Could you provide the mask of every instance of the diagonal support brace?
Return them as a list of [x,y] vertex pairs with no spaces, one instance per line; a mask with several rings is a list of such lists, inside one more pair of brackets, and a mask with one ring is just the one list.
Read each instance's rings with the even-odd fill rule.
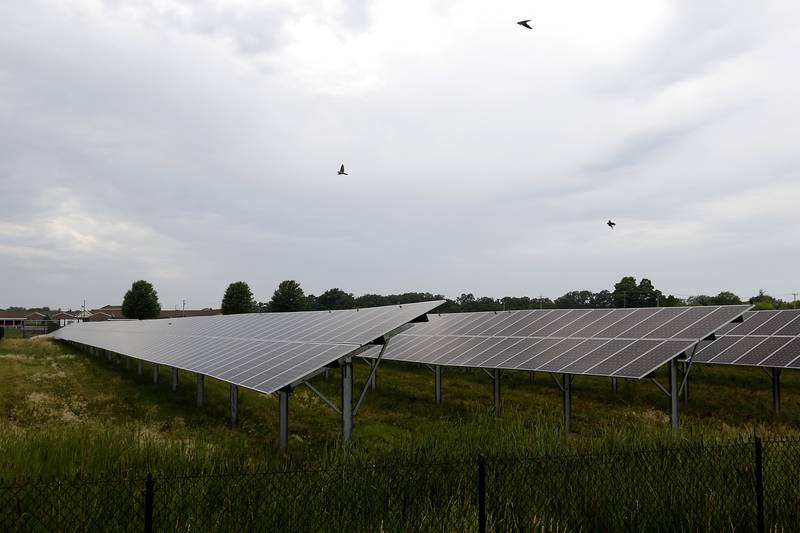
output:
[[341,415],[342,413],[338,406],[337,406],[322,393],[307,381],[304,381],[303,384],[308,387],[311,391],[330,407],[331,407],[336,414]]
[[353,410],[353,416],[356,416],[370,386],[374,378],[376,372],[388,345],[390,339],[386,339],[377,358],[373,361],[372,369],[369,377],[366,382],[359,398]]

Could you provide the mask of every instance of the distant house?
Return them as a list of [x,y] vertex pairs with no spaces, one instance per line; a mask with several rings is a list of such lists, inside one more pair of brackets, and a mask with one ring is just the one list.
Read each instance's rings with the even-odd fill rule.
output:
[[218,315],[222,314],[220,309],[204,308],[206,309],[194,310],[162,310],[160,314],[160,318],[175,318],[186,317],[209,316]]
[[25,322],[27,319],[27,314],[23,311],[0,311],[0,327],[17,328],[23,327]]
[[[120,320],[126,319],[122,311],[122,306],[107,305],[100,308],[89,311],[85,321],[91,321]],[[159,318],[171,318],[206,316],[221,315],[221,309],[204,308],[197,310],[162,310]]]
[[58,312],[49,317],[53,320],[58,322],[60,327],[73,323],[82,321],[81,320],[77,313],[67,312]]

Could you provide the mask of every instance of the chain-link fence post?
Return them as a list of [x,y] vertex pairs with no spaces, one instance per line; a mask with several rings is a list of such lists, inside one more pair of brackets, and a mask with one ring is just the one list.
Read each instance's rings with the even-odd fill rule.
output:
[[760,437],[755,436],[755,466],[756,488],[757,520],[757,532],[762,533],[765,531],[764,500],[763,462],[762,459],[762,441]]
[[152,474],[148,473],[146,480],[145,501],[145,521],[144,519],[145,527],[145,533],[153,533],[153,510],[154,488],[154,480]]
[[479,454],[478,457],[478,529],[479,533],[486,533],[486,459],[483,454]]

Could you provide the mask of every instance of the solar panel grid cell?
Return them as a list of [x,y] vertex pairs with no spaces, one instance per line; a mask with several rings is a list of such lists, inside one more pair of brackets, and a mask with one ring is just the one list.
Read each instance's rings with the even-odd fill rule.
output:
[[757,328],[750,334],[754,335],[773,335],[796,318],[798,318],[791,313],[784,313],[780,312],[775,314],[773,317]]
[[739,340],[714,358],[713,362],[720,364],[725,364],[732,363],[743,356],[752,349],[765,340],[763,337],[749,337],[745,336],[739,338]]
[[685,312],[681,313],[673,319],[643,336],[647,338],[660,339],[670,338],[679,335],[698,321],[702,320],[718,309],[716,308],[696,307],[687,309]]
[[759,366],[779,368],[783,367],[787,367],[793,363],[800,355],[800,338],[793,338],[786,344],[761,362]]
[[526,343],[520,344],[518,350],[514,350],[514,353],[497,366],[498,368],[509,369],[516,369],[525,362],[532,359],[545,350],[550,348],[560,341],[559,339],[538,339],[528,338]]
[[562,372],[574,374],[582,374],[620,351],[627,346],[631,345],[635,341],[625,340],[615,340],[608,341],[597,349],[576,360],[570,364],[561,369]]
[[551,310],[528,313],[523,313],[520,320],[513,323],[495,333],[496,336],[509,336],[522,337],[527,336],[527,331],[534,330],[550,321],[554,311]]
[[786,326],[777,331],[776,335],[795,336],[800,335],[800,313],[793,313],[791,314],[796,314],[795,319],[787,324]]
[[721,353],[729,348],[740,339],[739,337],[725,336],[726,337],[721,337],[712,342],[701,344],[694,356],[693,360],[699,362],[710,362]]
[[576,320],[554,332],[552,336],[567,337],[574,336],[581,337],[575,333],[602,319],[609,314],[608,312],[592,311],[585,314]]
[[603,338],[615,338],[620,336],[620,334],[639,324],[653,315],[662,311],[664,309],[653,309],[635,309],[633,313],[627,315],[618,321],[606,328],[596,333],[595,336]]
[[738,365],[758,365],[764,360],[772,354],[776,352],[782,347],[790,342],[792,338],[786,337],[768,337],[749,352],[745,354],[734,362]]
[[649,334],[666,323],[679,319],[684,314],[689,310],[684,309],[676,310],[664,308],[660,311],[650,316],[641,322],[622,332],[618,336],[621,338],[630,338],[637,339]]
[[438,352],[434,357],[424,360],[424,362],[443,364],[451,364],[450,362],[458,359],[462,354],[478,347],[481,343],[485,342],[485,338],[475,337],[457,337],[454,343],[447,345],[447,348]]
[[747,335],[759,327],[768,320],[775,316],[775,312],[761,311],[750,315],[743,323],[739,324],[728,332],[726,333],[729,335]]
[[525,312],[516,313],[506,312],[506,316],[504,320],[486,329],[483,334],[492,336],[497,335],[502,331],[508,328],[512,327],[516,324],[529,321],[535,316],[533,311]]
[[590,354],[609,341],[599,339],[582,340],[583,341],[542,365],[536,370],[543,371],[556,372],[573,363],[578,359]]
[[495,353],[498,346],[499,346],[503,339],[491,337],[485,337],[487,338],[482,338],[480,342],[476,344],[471,348],[464,350],[459,350],[459,355],[451,359],[450,365],[469,365],[471,361],[478,359],[485,353],[491,351]]
[[529,348],[540,341],[539,339],[523,338],[503,338],[496,348],[491,354],[485,354],[482,360],[476,360],[470,361],[470,363],[483,368],[493,368],[498,367],[515,355]]
[[513,333],[516,336],[532,336],[530,337],[541,336],[539,332],[543,329],[551,325],[556,323],[568,315],[569,310],[552,310],[552,311],[523,326]]
[[500,324],[508,319],[508,314],[502,313],[492,314],[488,315],[485,319],[481,320],[476,323],[469,329],[462,334],[467,335],[488,335],[487,330]]
[[516,369],[527,370],[536,370],[556,357],[585,341],[578,339],[567,338],[565,339],[553,339],[557,341],[551,346],[541,351],[531,358],[518,365]]
[[649,374],[659,367],[663,365],[665,360],[672,358],[683,349],[687,345],[681,341],[668,341],[663,342],[640,357],[636,358],[630,363],[617,370],[613,375],[617,377],[634,378],[639,378]]
[[611,376],[633,360],[641,356],[654,348],[664,341],[658,340],[637,340],[628,345],[620,351],[584,372],[586,374],[592,375]]
[[627,317],[635,313],[636,309],[625,309],[623,310],[613,310],[602,317],[597,321],[575,332],[574,336],[587,338],[597,336],[602,331],[620,322]]

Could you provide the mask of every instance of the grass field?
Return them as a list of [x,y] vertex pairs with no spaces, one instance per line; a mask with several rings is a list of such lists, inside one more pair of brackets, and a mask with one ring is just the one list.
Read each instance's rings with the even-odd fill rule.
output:
[[[61,475],[77,472],[234,470],[263,468],[290,462],[327,462],[340,460],[340,418],[304,386],[290,396],[290,452],[284,455],[277,450],[277,398],[248,391],[240,391],[238,428],[230,429],[228,385],[206,378],[205,407],[196,408],[194,375],[181,372],[178,390],[171,392],[169,368],[162,368],[159,385],[152,384],[152,368],[146,364],[143,375],[101,357],[93,357],[45,338],[7,338],[0,342],[0,474],[6,479]],[[478,453],[527,455],[576,450],[599,451],[626,446],[644,447],[671,442],[667,397],[649,382],[621,381],[618,393],[612,393],[609,379],[576,378],[573,388],[573,434],[563,435],[561,393],[548,375],[537,374],[532,382],[527,372],[507,372],[503,379],[503,417],[493,417],[491,380],[481,371],[446,370],[443,377],[443,405],[433,402],[433,374],[423,366],[384,363],[379,370],[377,391],[369,393],[355,421],[354,444],[348,453],[360,456],[437,460],[475,457]],[[689,405],[682,405],[682,430],[678,439],[686,441],[751,438],[754,430],[764,436],[800,436],[800,373],[784,373],[781,415],[772,414],[770,380],[760,369],[732,369],[697,365],[692,369]],[[339,371],[331,370],[329,379],[319,375],[313,383],[334,401],[338,401]],[[367,363],[355,362],[356,396],[369,372]]]

